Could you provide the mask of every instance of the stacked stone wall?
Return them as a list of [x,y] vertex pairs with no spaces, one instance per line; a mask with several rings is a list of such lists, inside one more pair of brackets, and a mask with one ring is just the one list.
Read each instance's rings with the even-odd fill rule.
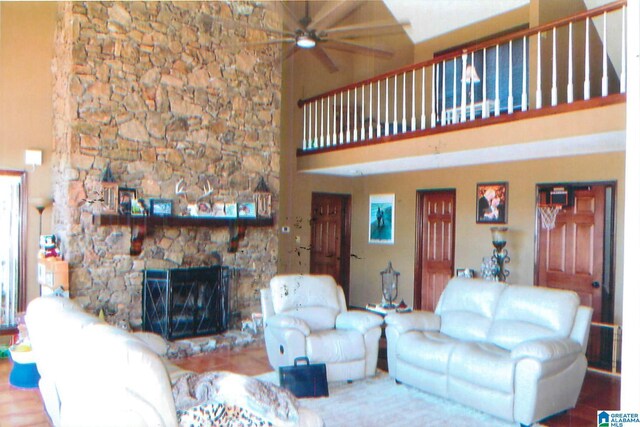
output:
[[186,210],[187,198],[175,196],[175,184],[183,178],[189,198],[194,201],[208,181],[214,187],[209,203],[252,201],[253,191],[261,176],[267,180],[277,206],[279,187],[279,121],[281,82],[278,45],[252,49],[233,46],[266,38],[265,33],[231,23],[236,20],[256,26],[277,26],[276,16],[249,2],[61,2],[53,66],[54,76],[55,189],[54,228],[61,241],[63,254],[70,264],[70,293],[89,309],[123,313],[134,327],[140,326],[143,270],[208,265],[218,261],[235,269],[233,296],[237,309],[245,314],[258,309],[258,289],[266,285],[276,269],[277,235],[275,228],[249,228],[236,253],[227,252],[230,229],[202,227],[156,228],[145,239],[141,255],[129,256],[130,228],[93,225],[93,215],[101,211],[100,177],[108,163],[120,186],[138,189],[138,198],[174,198],[174,211],[179,214]]

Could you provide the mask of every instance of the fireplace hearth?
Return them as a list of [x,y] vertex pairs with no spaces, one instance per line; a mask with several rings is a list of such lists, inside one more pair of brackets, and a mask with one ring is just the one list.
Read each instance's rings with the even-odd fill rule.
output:
[[145,270],[144,276],[142,306],[143,330],[153,332],[161,335],[168,340],[223,333],[228,329],[230,312],[229,303],[229,268],[221,266],[207,267],[182,268],[163,270]]

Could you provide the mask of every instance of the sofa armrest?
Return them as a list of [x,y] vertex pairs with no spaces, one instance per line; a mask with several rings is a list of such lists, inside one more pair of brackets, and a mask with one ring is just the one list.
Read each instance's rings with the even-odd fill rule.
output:
[[560,338],[543,339],[526,341],[518,345],[511,350],[511,359],[532,358],[542,362],[559,359],[571,355],[581,353],[582,349],[580,343],[568,338]]
[[422,311],[415,311],[407,313],[390,313],[385,318],[385,323],[389,326],[393,327],[397,330],[399,334],[414,330],[421,331],[440,331],[441,321],[440,316],[439,316],[432,312]]
[[169,349],[169,343],[161,336],[157,334],[149,332],[140,331],[132,333],[135,337],[139,339],[152,351],[156,354],[160,356],[166,356]]
[[300,332],[305,336],[309,336],[311,332],[309,327],[306,322],[301,319],[295,317],[279,314],[267,318],[266,323],[266,327],[274,327],[284,329],[292,329],[296,330]]
[[369,330],[375,327],[379,327],[383,322],[382,316],[364,311],[348,311],[339,314],[336,319],[336,329],[346,329],[357,330],[364,335]]

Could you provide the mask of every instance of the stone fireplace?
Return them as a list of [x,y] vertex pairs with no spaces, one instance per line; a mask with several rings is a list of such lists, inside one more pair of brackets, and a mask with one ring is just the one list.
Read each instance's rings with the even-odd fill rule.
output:
[[259,309],[259,291],[276,272],[277,236],[275,227],[248,228],[235,254],[227,251],[232,231],[227,227],[189,226],[155,227],[145,238],[140,256],[129,255],[132,228],[120,225],[95,226],[92,217],[101,211],[100,178],[108,164],[119,186],[136,189],[139,197],[173,199],[176,214],[185,211],[186,200],[175,195],[175,185],[183,179],[188,194],[197,194],[208,181],[214,189],[210,203],[251,201],[253,191],[262,176],[272,192],[275,217],[279,190],[279,126],[281,79],[277,44],[258,49],[229,49],[225,47],[266,37],[261,32],[218,25],[214,17],[245,22],[255,26],[278,26],[275,15],[249,2],[60,2],[54,64],[54,230],[61,243],[62,254],[70,265],[70,294],[90,310],[105,309],[125,317],[134,328],[142,327],[142,287],[144,271],[207,266],[222,264],[234,270],[231,304],[241,317]]

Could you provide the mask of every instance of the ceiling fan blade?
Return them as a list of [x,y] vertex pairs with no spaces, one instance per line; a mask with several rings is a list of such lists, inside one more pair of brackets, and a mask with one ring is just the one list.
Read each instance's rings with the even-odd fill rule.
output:
[[376,48],[374,48],[351,42],[343,40],[335,39],[328,39],[322,44],[325,48],[337,50],[351,53],[355,53],[374,56],[387,59],[393,56],[392,52]]
[[345,18],[363,4],[365,3],[365,1],[359,0],[345,0],[336,3],[328,1],[316,15],[308,27],[309,30],[314,30],[318,31],[326,29]]
[[323,48],[317,45],[312,49],[310,51],[316,58],[320,60],[330,73],[333,73],[339,70],[336,65]]
[[297,30],[303,30],[298,18],[285,3],[284,1],[264,1],[265,6],[269,8],[277,13],[281,16],[283,21],[283,25],[291,32],[295,32]]
[[223,45],[223,47],[228,48],[238,48],[254,46],[262,45],[277,44],[282,43],[295,42],[295,38],[284,38],[280,39],[272,39],[263,41],[251,42],[241,43],[229,45]]
[[276,34],[281,35],[291,36],[295,36],[294,32],[278,30],[273,28],[265,27],[261,27],[253,25],[240,21],[235,21],[217,17],[213,17],[215,22],[223,26],[233,27],[238,28],[246,28],[264,32]]
[[[322,31],[322,35],[334,35],[340,33],[347,33],[357,31],[364,31],[385,30],[395,30],[402,31],[405,27],[411,24],[408,22],[403,22],[399,23],[393,22],[380,22],[376,23],[358,24],[339,27],[333,27]],[[386,35],[387,31],[385,31]]]

